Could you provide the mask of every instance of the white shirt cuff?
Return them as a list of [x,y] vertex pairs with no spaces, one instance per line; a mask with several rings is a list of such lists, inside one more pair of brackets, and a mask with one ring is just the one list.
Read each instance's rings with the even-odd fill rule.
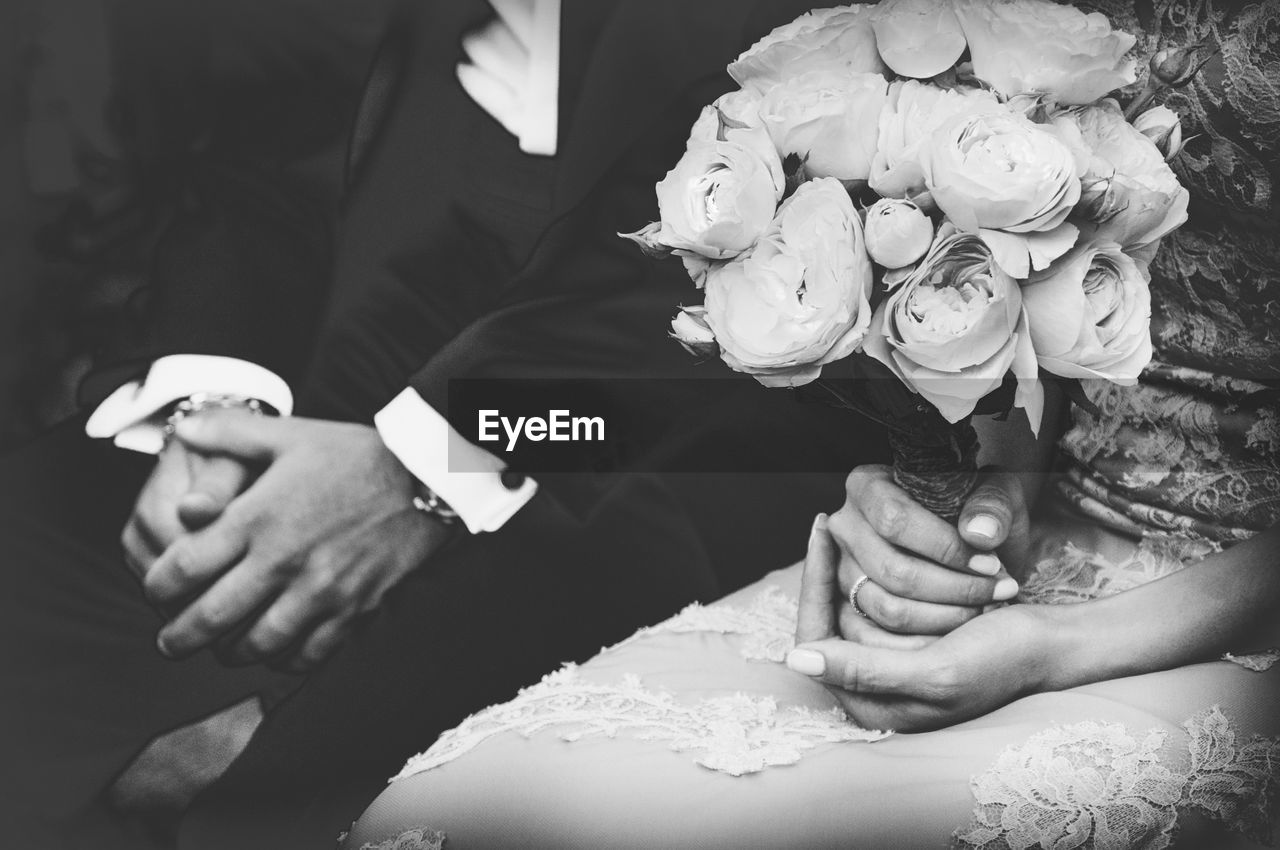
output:
[[[375,416],[375,425],[385,444],[407,469],[449,505],[472,533],[497,531],[535,495],[539,486],[533,479],[526,479],[517,489],[509,489],[502,483],[501,472],[507,467],[501,460],[467,441],[412,388],[406,388]],[[456,460],[459,467],[476,471],[450,472],[450,457]]]
[[145,379],[131,382],[120,387],[98,406],[86,424],[86,434],[93,438],[112,438],[118,447],[149,454],[159,453],[164,446],[163,423],[156,420],[156,414],[174,402],[199,392],[242,395],[257,399],[273,407],[283,416],[292,413],[293,397],[287,383],[273,372],[250,362],[233,358],[208,355],[171,355],[155,360]]

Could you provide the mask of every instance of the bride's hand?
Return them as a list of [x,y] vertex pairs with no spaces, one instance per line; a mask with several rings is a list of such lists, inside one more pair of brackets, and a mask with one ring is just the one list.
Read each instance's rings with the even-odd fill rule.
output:
[[893,482],[890,467],[868,465],[854,470],[847,480],[845,505],[829,519],[829,529],[839,548],[838,588],[832,591],[840,634],[854,642],[879,641],[881,630],[903,635],[944,635],[978,616],[989,604],[1013,599],[1019,588],[993,553],[1011,533],[1025,529],[1025,510],[1018,510],[1022,500],[1009,488],[1018,486],[1015,478],[991,472],[966,505],[959,531],[921,506]]
[[824,682],[859,726],[917,732],[951,725],[986,713],[1024,695],[1041,690],[1050,671],[1052,633],[1036,606],[1015,606],[999,609],[970,621],[941,638],[915,638],[886,634],[877,640],[854,642],[840,638],[832,595],[837,592],[838,552],[820,520],[811,539],[802,582],[796,648],[787,656],[787,667]]

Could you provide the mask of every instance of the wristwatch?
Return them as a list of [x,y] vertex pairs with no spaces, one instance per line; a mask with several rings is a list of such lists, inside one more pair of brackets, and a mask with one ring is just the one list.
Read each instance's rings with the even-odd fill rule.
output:
[[238,394],[198,392],[175,403],[167,418],[163,431],[166,443],[172,437],[179,422],[188,417],[205,410],[216,409],[232,409],[243,408],[253,415],[264,416],[277,416],[278,412],[274,407],[258,399]]
[[451,508],[448,503],[424,483],[419,481],[416,485],[412,504],[415,508],[437,519],[446,525],[452,525],[458,522],[459,514]]

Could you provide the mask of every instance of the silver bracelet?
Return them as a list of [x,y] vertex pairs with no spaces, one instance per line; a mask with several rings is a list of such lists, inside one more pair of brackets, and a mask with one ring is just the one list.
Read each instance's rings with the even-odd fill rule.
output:
[[254,416],[275,415],[274,409],[257,399],[242,395],[222,393],[208,393],[203,392],[194,394],[177,402],[167,419],[163,431],[166,443],[172,438],[178,424],[184,419],[199,412],[212,409],[244,409]]

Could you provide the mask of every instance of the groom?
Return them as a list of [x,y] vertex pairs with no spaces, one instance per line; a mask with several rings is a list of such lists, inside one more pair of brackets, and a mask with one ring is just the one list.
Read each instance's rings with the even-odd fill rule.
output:
[[[794,15],[802,4],[659,3],[539,2],[408,3],[373,67],[350,143],[346,216],[331,271],[324,218],[285,181],[276,163],[209,152],[192,181],[196,202],[173,222],[156,251],[147,343],[104,363],[86,387],[95,400],[88,422],[70,423],[0,466],[0,543],[8,592],[0,596],[0,668],[9,691],[3,717],[6,832],[25,847],[110,846],[106,786],[127,797],[138,775],[175,776],[172,756],[200,743],[214,774],[194,779],[195,792],[236,759],[186,818],[180,838],[186,847],[310,846],[333,837],[405,757],[466,715],[552,668],[717,590],[710,568],[755,553],[743,573],[782,563],[814,509],[784,477],[725,480],[642,476],[613,481],[583,474],[524,478],[472,445],[466,475],[448,470],[447,380],[459,377],[625,377],[684,365],[660,331],[689,285],[679,268],[649,265],[614,235],[653,217],[652,185],[678,157],[696,110],[728,85],[719,69],[753,37]],[[838,471],[868,458],[840,457],[857,442],[845,417],[761,391],[752,412],[761,451],[804,451]],[[780,548],[756,545],[742,529],[766,523]]]

